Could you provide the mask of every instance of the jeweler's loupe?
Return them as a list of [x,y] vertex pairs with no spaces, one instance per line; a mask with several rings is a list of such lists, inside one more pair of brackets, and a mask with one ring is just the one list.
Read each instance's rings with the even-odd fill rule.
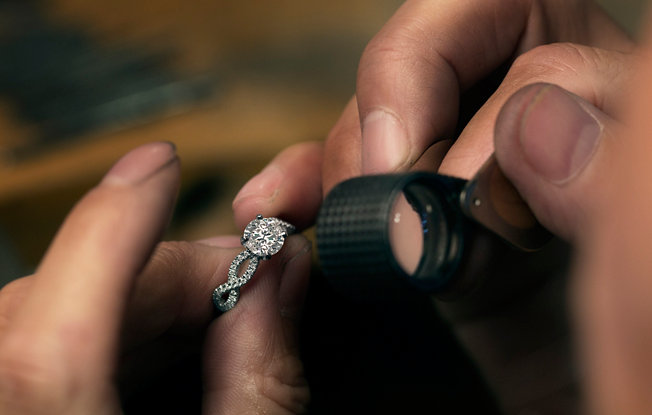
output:
[[436,293],[446,291],[461,263],[469,240],[480,227],[484,227],[514,246],[527,251],[540,249],[552,236],[536,220],[528,207],[513,187],[506,179],[492,156],[474,178],[468,181],[456,178],[423,172],[358,177],[340,183],[326,197],[317,219],[317,245],[323,273],[335,286],[357,297],[376,297],[375,293],[390,292],[402,285],[410,285],[425,292]]

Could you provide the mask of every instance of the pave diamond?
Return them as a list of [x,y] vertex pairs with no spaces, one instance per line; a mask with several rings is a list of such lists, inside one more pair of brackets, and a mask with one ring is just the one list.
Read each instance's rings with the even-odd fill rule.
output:
[[[238,301],[240,291],[240,287],[247,283],[251,279],[257,268],[260,260],[257,256],[252,256],[251,252],[245,250],[236,256],[229,268],[227,281],[216,288],[213,294],[213,302],[218,309],[224,312],[232,308]],[[242,275],[238,275],[239,269],[243,266],[246,261],[249,261]]]
[[243,245],[255,255],[262,257],[268,257],[277,253],[282,248],[287,232],[285,228],[279,220],[275,218],[256,218],[247,225],[243,234]]
[[[246,249],[235,257],[228,270],[227,281],[216,288],[213,293],[213,301],[216,308],[223,312],[230,310],[238,301],[240,294],[240,288],[252,278],[261,260],[268,259],[282,248],[286,236],[293,233],[296,229],[293,225],[276,218],[265,218],[261,215],[257,215],[256,219],[252,220],[245,229],[241,242]],[[239,276],[239,270],[248,262],[243,272]]]

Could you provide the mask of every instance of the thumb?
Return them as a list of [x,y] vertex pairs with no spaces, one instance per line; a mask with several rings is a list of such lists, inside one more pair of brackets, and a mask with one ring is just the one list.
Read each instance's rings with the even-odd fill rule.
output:
[[307,285],[311,261],[310,244],[303,236],[295,235],[288,239],[282,251],[268,262],[262,264],[248,286],[243,288],[241,297],[236,306],[216,319],[208,329],[205,347],[204,372],[204,414],[237,413],[303,413],[309,400],[309,390],[303,374],[303,369],[299,356],[297,326]]
[[503,171],[519,191],[541,223],[554,233],[570,241],[581,235],[601,206],[601,188],[610,177],[603,172],[609,167],[610,147],[614,145],[614,129],[618,128],[617,123],[588,102],[556,86],[548,84],[534,84],[522,89],[511,97],[503,107],[496,121],[495,136],[496,157]]

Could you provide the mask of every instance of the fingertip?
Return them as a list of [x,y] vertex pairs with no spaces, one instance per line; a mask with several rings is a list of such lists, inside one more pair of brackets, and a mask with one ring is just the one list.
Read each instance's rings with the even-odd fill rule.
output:
[[597,173],[602,170],[599,166],[609,162],[604,156],[596,157],[602,139],[615,127],[611,119],[587,102],[555,85],[547,84],[534,84],[520,90],[506,102],[497,118],[495,129],[495,141],[496,157],[505,175],[514,185],[542,224],[560,237],[571,240],[582,233],[593,214],[601,204],[600,195],[593,192],[597,184],[604,185],[605,176]]
[[552,86],[544,83],[538,83],[524,87],[512,95],[505,103],[498,114],[495,125],[494,136],[495,154],[501,169],[519,190],[523,193],[522,183],[527,180],[531,181],[533,174],[523,155],[521,140],[521,134],[524,118],[526,113],[541,94]]
[[539,175],[556,184],[562,184],[575,178],[590,161],[598,146],[603,130],[603,126],[595,116],[591,114],[587,108],[589,104],[580,98],[558,87],[551,86],[541,90],[536,96],[533,102],[528,108],[521,123],[520,143],[524,158]]
[[239,228],[243,228],[254,216],[260,213],[266,215],[273,203],[275,198],[284,182],[285,172],[273,161],[259,173],[248,181],[237,194],[232,203],[232,207],[234,214],[236,223]]
[[590,108],[590,104],[557,86],[549,84],[536,84],[524,88],[512,96],[503,107],[496,121],[495,135],[497,156],[509,177],[515,161],[528,164],[529,174],[557,185],[562,185],[580,174],[593,157],[605,127]]
[[268,217],[278,217],[288,221],[300,229],[307,227],[313,222],[321,201],[321,189],[322,181],[321,170],[323,155],[323,144],[318,142],[307,142],[294,145],[284,150],[271,161],[269,165],[247,183],[234,199],[232,206],[236,223],[241,229],[258,214]]
[[521,124],[525,113],[536,98],[551,85],[543,83],[537,83],[525,87],[516,92],[505,102],[498,115],[496,121],[494,138],[496,155],[500,161],[509,161],[513,152],[519,150],[519,140],[521,129]]
[[234,216],[234,220],[238,229],[244,229],[249,222],[259,214],[261,214],[266,217],[273,216],[279,216],[273,210],[273,196],[269,198],[262,196],[251,195],[249,196],[235,199],[232,205]]

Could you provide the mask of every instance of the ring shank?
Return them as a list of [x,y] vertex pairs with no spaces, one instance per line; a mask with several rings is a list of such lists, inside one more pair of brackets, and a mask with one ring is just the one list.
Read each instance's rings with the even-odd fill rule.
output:
[[[252,278],[261,260],[267,259],[282,248],[286,236],[294,233],[296,227],[277,218],[265,218],[260,214],[246,226],[241,242],[245,249],[236,256],[229,267],[227,281],[214,289],[213,294],[213,304],[219,310],[223,312],[233,309],[239,298],[240,288]],[[270,241],[263,236],[258,238],[261,240],[249,240],[256,232],[264,234],[269,231],[270,227],[279,227],[283,232],[274,231],[271,236],[278,239]],[[241,268],[248,260],[248,264],[242,275],[238,275]]]

